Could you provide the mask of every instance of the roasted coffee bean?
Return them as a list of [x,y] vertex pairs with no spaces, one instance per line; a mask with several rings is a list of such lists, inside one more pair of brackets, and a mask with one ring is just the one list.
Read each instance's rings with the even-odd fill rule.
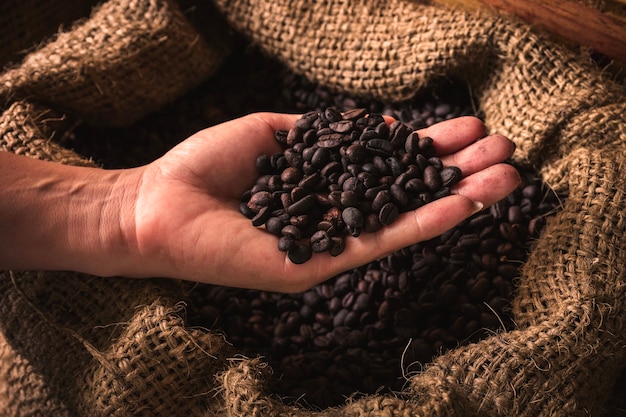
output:
[[340,202],[343,207],[353,207],[357,206],[360,201],[355,191],[349,190],[341,192],[340,197]]
[[380,210],[378,217],[380,223],[384,226],[392,224],[397,218],[399,214],[398,207],[393,203],[389,202],[384,205]]
[[435,191],[439,190],[442,186],[443,182],[440,174],[438,170],[433,166],[429,165],[424,169],[423,176],[423,181],[430,191]]
[[425,151],[431,149],[433,145],[434,141],[431,137],[424,136],[426,137],[420,137],[418,142],[418,146],[421,151]]
[[272,173],[273,170],[270,161],[270,157],[267,155],[260,155],[256,160],[256,169],[260,176],[261,175],[266,175]]
[[325,109],[323,114],[326,121],[331,122],[336,122],[342,120],[343,117],[341,113],[337,109],[333,107],[328,107],[330,108]]
[[461,171],[458,167],[450,166],[442,169],[440,174],[444,187],[451,187],[455,184],[461,179],[462,175]]
[[345,153],[350,162],[355,163],[360,163],[364,162],[367,157],[367,153],[366,148],[362,145],[358,143],[354,143],[347,147]]
[[268,207],[262,207],[258,212],[252,219],[252,225],[256,227],[262,226],[271,216],[271,209]]
[[514,205],[509,207],[507,217],[509,222],[515,224],[522,223],[524,220],[524,215],[522,211],[520,206],[516,205]]
[[331,240],[326,231],[320,231],[322,230],[316,232],[311,236],[310,241],[312,252],[319,253],[327,251],[330,247],[331,243]]
[[334,132],[341,133],[347,133],[351,131],[354,127],[354,122],[350,120],[341,120],[337,121],[331,122],[329,124],[329,128],[331,128]]
[[404,146],[407,153],[414,156],[417,155],[420,150],[419,146],[419,142],[420,138],[417,132],[413,132],[409,134],[405,140],[405,144]]
[[[323,167],[331,161],[331,152],[327,148],[319,147],[314,151],[311,157],[310,162],[316,167],[321,169]],[[308,148],[311,149],[313,148]]]
[[443,168],[443,163],[440,158],[436,157],[431,157],[427,159],[429,164],[430,165],[438,170],[436,171],[441,171]]
[[405,185],[405,190],[409,192],[416,193],[420,193],[425,191],[429,188],[423,180],[419,178],[412,178],[407,181]]
[[293,240],[298,240],[302,238],[302,231],[298,228],[297,227],[290,224],[283,227],[280,232],[282,236],[287,237]]
[[273,204],[273,197],[271,193],[267,191],[261,191],[252,195],[250,199],[247,204],[250,209],[251,209],[253,213],[258,213],[262,208],[267,207],[271,207]]
[[303,175],[303,173],[298,169],[292,166],[290,166],[282,172],[280,178],[283,182],[288,183],[296,184],[302,179]]
[[288,130],[284,129],[280,129],[275,132],[275,137],[278,143],[282,144],[283,146],[287,146],[287,142]]
[[303,136],[303,130],[295,126],[289,130],[286,138],[286,142],[287,146],[293,147],[295,145],[302,142]]
[[318,120],[319,115],[317,111],[309,111],[303,115],[295,122],[295,126],[303,130],[307,130],[312,128],[313,123],[317,118]]
[[292,216],[300,215],[309,213],[316,204],[316,199],[313,194],[309,194],[299,200],[292,203],[287,209],[287,213]]
[[353,237],[357,237],[360,235],[363,224],[364,219],[362,214],[357,208],[353,207],[348,207],[342,211],[342,220],[344,221],[349,232]]
[[385,157],[391,156],[394,150],[393,146],[388,140],[375,138],[367,141],[365,148],[369,151],[377,155]]
[[333,237],[335,236],[331,237],[331,242],[328,251],[331,256],[337,256],[344,252],[345,247],[345,243],[343,238],[339,237]]
[[312,256],[312,251],[310,245],[306,244],[302,244],[296,243],[294,247],[288,250],[288,256],[291,262],[295,264],[301,264],[307,262]]
[[319,173],[317,172],[313,172],[308,174],[304,177],[302,179],[297,185],[304,188],[310,189],[314,189],[319,185],[321,181],[321,177]]
[[367,112],[367,109],[363,108],[356,108],[354,109],[350,109],[343,112],[342,117],[343,119],[348,120],[355,121],[365,116]]
[[391,201],[392,197],[391,193],[388,189],[384,189],[380,191],[379,191],[374,199],[373,198],[371,209],[375,212],[379,212],[382,208],[383,206]]
[[239,207],[239,211],[246,217],[251,219],[255,214],[253,210],[248,206],[247,202],[240,202]]
[[321,147],[326,148],[335,148],[339,146],[343,143],[349,141],[349,136],[347,141],[345,138],[347,137],[343,134],[339,133],[328,133],[330,134],[325,134],[319,137],[317,144]]
[[279,239],[278,244],[278,250],[286,252],[292,250],[295,246],[295,240],[290,237],[284,236]]
[[337,182],[339,176],[342,172],[342,168],[340,163],[338,162],[330,162],[324,166],[320,172],[321,176],[326,178],[330,178],[335,175],[335,180],[331,182]]
[[394,146],[399,147],[403,147],[408,136],[413,131],[410,127],[403,123],[396,121],[391,125],[390,130],[390,141]]

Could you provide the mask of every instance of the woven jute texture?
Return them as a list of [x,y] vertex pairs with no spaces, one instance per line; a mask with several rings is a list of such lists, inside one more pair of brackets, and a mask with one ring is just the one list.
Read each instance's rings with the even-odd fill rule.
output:
[[[215,4],[231,27],[298,74],[335,89],[389,101],[404,99],[449,77],[464,80],[476,96],[490,132],[504,134],[517,143],[516,162],[536,169],[547,183],[567,197],[560,211],[547,227],[523,267],[513,305],[514,330],[495,333],[489,338],[439,355],[395,395],[372,395],[349,401],[340,407],[314,411],[285,403],[266,389],[273,373],[261,359],[239,357],[221,334],[187,327],[178,282],[164,279],[138,280],[93,277],[71,272],[0,272],[0,416],[138,416],[288,415],[293,416],[571,416],[600,414],[625,357],[624,316],[626,178],[623,174],[626,142],[626,103],[624,92],[586,57],[517,22],[496,16],[398,0],[381,3],[374,0],[315,1],[297,0],[217,0]],[[225,30],[197,29],[184,16],[178,4],[166,1],[111,0],[94,9],[90,16],[56,35],[0,74],[0,146],[2,150],[66,164],[94,166],[94,162],[62,146],[73,121],[114,126],[130,124],[209,78],[228,50]]]
[[27,55],[21,63],[0,76],[0,103],[14,98],[36,96],[38,100],[54,108],[69,112],[88,122],[109,125],[125,125],[154,110],[193,86],[214,71],[226,52],[222,43],[216,41],[210,47],[184,16],[176,4],[168,1],[105,1],[88,19],[80,21],[71,30],[58,33],[52,41]]

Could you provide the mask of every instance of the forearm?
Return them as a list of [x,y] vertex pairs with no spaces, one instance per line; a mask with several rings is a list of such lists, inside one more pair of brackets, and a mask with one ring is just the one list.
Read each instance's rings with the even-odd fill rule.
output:
[[53,270],[70,270],[105,275],[115,274],[128,255],[127,250],[130,245],[127,231],[132,229],[133,216],[132,209],[134,188],[131,183],[119,184],[128,178],[119,171],[67,166],[0,152],[0,249],[0,269]]

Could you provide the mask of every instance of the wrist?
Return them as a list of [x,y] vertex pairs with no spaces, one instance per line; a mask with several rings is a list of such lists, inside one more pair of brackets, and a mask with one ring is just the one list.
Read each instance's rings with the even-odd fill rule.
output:
[[70,270],[98,275],[116,275],[123,271],[131,256],[134,221],[134,201],[137,187],[134,178],[140,178],[131,170],[110,170],[67,166],[4,153],[0,153],[0,169],[3,200],[0,204],[0,244],[4,249],[0,255],[0,269],[55,270]]
[[136,253],[136,245],[134,240],[135,218],[135,204],[140,176],[135,174],[138,169],[117,170],[88,169],[82,172],[76,172],[71,179],[71,189],[78,191],[69,194],[67,216],[68,222],[68,259],[72,259],[69,269],[101,276],[124,275],[134,261]]

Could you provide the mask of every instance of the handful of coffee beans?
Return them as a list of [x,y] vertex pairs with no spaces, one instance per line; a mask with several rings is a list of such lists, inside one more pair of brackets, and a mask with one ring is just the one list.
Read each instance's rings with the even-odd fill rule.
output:
[[290,260],[297,264],[305,263],[316,253],[327,252],[333,256],[343,253],[346,235],[357,237],[363,232],[376,232],[382,227],[393,223],[400,213],[412,210],[450,194],[450,188],[462,178],[461,169],[453,166],[444,167],[441,159],[435,156],[433,138],[420,136],[407,125],[399,121],[388,124],[380,113],[368,113],[366,109],[353,109],[342,113],[332,106],[322,111],[311,111],[304,114],[291,129],[276,131],[276,139],[283,146],[283,151],[272,155],[260,155],[255,162],[259,176],[255,185],[243,194],[239,210],[250,219],[255,227],[264,226],[267,231],[279,236],[278,249],[287,252]]

